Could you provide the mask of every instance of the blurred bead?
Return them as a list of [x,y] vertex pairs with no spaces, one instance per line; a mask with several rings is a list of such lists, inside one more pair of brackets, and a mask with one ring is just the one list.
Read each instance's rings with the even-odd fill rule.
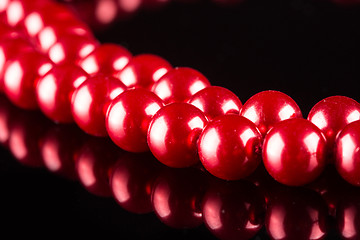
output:
[[150,54],[142,54],[133,57],[123,70],[114,75],[121,80],[127,87],[138,87],[151,88],[154,83],[158,81],[161,77],[169,71],[172,67],[166,60],[158,56]]
[[46,24],[34,38],[35,42],[40,49],[46,54],[52,46],[63,36],[82,36],[90,38],[93,38],[91,31],[85,24],[79,21],[72,20],[72,21],[61,22],[63,24],[55,23]]
[[238,97],[233,93],[229,90],[225,88],[216,86],[211,86],[201,90],[191,97],[189,103],[195,106],[205,113],[206,117],[211,120],[218,116],[229,114],[239,114],[242,104]]
[[106,124],[107,132],[114,143],[124,150],[132,152],[143,152],[149,150],[147,143],[147,134],[150,122],[153,116],[163,105],[162,100],[153,93],[148,90],[142,88],[138,88],[125,91],[116,98],[112,102],[107,113]]
[[128,211],[139,214],[151,213],[153,210],[151,202],[151,195],[154,182],[159,172],[159,164],[150,153],[140,154],[124,153],[117,161],[111,172],[110,185],[115,199],[121,207]]
[[128,63],[132,56],[130,52],[122,46],[108,43],[109,44],[103,44],[98,47],[89,55],[80,61],[79,64],[88,74],[92,75],[100,72],[105,74],[109,74],[111,75],[118,71],[122,70]]
[[169,167],[174,167],[178,168],[191,166],[198,162],[199,158],[197,154],[197,141],[200,134],[207,123],[206,117],[198,108],[186,103],[173,103],[161,108],[154,116],[150,124],[148,132],[148,144],[151,151],[158,160]]
[[4,13],[6,10],[9,4],[10,0],[1,0],[0,3],[0,14]]
[[327,147],[330,154],[332,154],[334,149],[335,139],[338,133],[348,124],[357,120],[360,120],[360,104],[354,100],[350,98],[343,96],[332,96],[322,100],[315,105],[311,110],[309,114],[307,119],[313,123],[322,131],[325,136],[327,140]]
[[3,89],[4,79],[4,69],[7,62],[14,57],[20,53],[25,51],[32,50],[33,48],[30,43],[23,38],[19,36],[18,36],[8,38],[4,37],[0,42],[0,91],[4,90]]
[[9,26],[14,27],[18,27],[23,26],[24,20],[31,10],[36,9],[49,2],[49,0],[10,0],[8,4],[6,10],[6,22]]
[[198,150],[201,162],[206,169],[213,175],[219,178],[227,180],[236,180],[244,178],[252,173],[260,163],[261,159],[261,150],[260,150],[262,139],[261,133],[259,131],[253,123],[244,117],[236,115],[224,115],[216,118],[206,126],[199,138],[198,145]]
[[60,4],[50,1],[38,7],[33,9],[25,16],[24,21],[24,27],[25,31],[29,37],[34,37],[43,29],[45,25],[52,23],[59,24],[68,24],[72,22],[69,20],[74,20],[75,18],[74,14],[67,8]]
[[47,57],[36,51],[34,50],[30,51],[22,52],[18,54],[8,62],[4,70],[4,92],[13,103],[19,107],[26,109],[35,109],[38,107],[36,97],[36,93],[35,89],[36,87],[37,81],[40,77],[44,75],[52,68],[53,64]]
[[37,84],[36,91],[37,101],[42,112],[48,117],[54,121],[64,123],[73,121],[73,118],[71,110],[71,101],[73,93],[77,87],[78,87],[88,78],[88,74],[78,66],[70,64],[65,64],[61,65],[55,65],[49,72],[39,79]]
[[78,87],[73,94],[71,107],[73,116],[75,121],[82,130],[89,134],[96,136],[107,136],[105,124],[105,118],[110,102],[127,89],[118,79],[109,76],[100,74],[89,78]]
[[325,239],[327,232],[327,209],[324,200],[316,193],[310,190],[303,188],[290,188],[283,186],[279,186],[279,189],[274,193],[274,198],[270,200],[267,206],[266,217],[265,223],[267,232],[272,240],[296,240],[311,239],[318,240]]
[[240,115],[244,116],[253,122],[259,129],[263,136],[272,128],[274,124],[281,121],[292,118],[302,118],[302,114],[300,109],[296,103],[292,98],[285,94],[281,92],[269,90],[267,91],[259,92],[250,98],[243,106]]
[[91,37],[87,36],[71,35],[66,35],[68,36],[63,36],[53,45],[49,48],[48,54],[51,60],[56,64],[60,64],[65,62],[70,63],[78,63],[79,60],[87,56],[96,49],[99,44],[96,40]]
[[154,184],[152,195],[152,202],[154,211],[160,220],[169,227],[184,229],[185,228],[194,228],[200,226],[202,223],[202,219],[201,204],[206,187],[204,176],[199,170],[190,168],[184,169],[176,169],[164,168],[163,172],[159,175]]
[[359,153],[360,145],[360,121],[356,121],[349,124],[341,131],[336,140],[335,151],[335,155],[336,159],[335,161],[337,170],[342,177],[348,182],[356,186],[360,186],[360,151]]
[[268,133],[265,138],[263,148],[263,159],[265,167],[271,176],[277,181],[286,185],[295,186],[303,185],[311,182],[319,176],[323,170],[326,162],[325,153],[326,141],[321,132],[316,126],[307,120],[303,119],[289,119],[276,124]]
[[84,144],[78,152],[77,152],[75,160],[75,168],[77,172],[80,182],[84,186],[86,190],[95,195],[103,197],[111,197],[112,195],[109,183],[110,174],[111,170],[114,165],[116,161],[122,153],[120,149],[113,144],[111,142],[108,138],[98,138],[90,137]]
[[263,227],[265,214],[265,200],[256,187],[256,186],[249,182],[245,181],[228,182],[222,181],[218,181],[210,185],[210,189],[206,193],[203,199],[202,204],[203,218],[206,226],[217,238],[225,240],[248,240],[255,236],[260,230]]
[[205,76],[204,76],[199,72],[193,69],[185,67],[179,67],[171,70],[156,82],[151,90],[160,97],[166,104],[174,102],[185,102],[189,100],[194,94],[203,89],[210,86],[210,83]]

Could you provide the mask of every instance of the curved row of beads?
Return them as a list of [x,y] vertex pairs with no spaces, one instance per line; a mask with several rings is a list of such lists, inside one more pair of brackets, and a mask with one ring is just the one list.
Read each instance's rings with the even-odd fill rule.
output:
[[[204,75],[191,68],[174,68],[165,60],[155,55],[145,54],[132,57],[131,53],[121,46],[110,44],[99,45],[88,28],[63,6],[47,0],[10,0],[1,5],[0,14],[2,21],[0,28],[1,39],[0,46],[0,86],[11,101],[18,106],[27,109],[40,108],[45,115],[57,122],[70,122],[74,120],[85,132],[97,136],[108,136],[120,147],[128,151],[137,152],[150,150],[159,161],[171,167],[186,167],[196,164],[199,159],[209,172],[222,179],[234,180],[246,177],[255,170],[262,158],[268,171],[277,181],[289,185],[302,185],[313,181],[322,171],[326,163],[326,158],[333,156],[332,151],[335,145],[336,163],[340,174],[353,185],[360,185],[360,160],[357,151],[360,142],[359,123],[348,124],[360,119],[360,104],[349,98],[337,96],[328,98],[318,103],[311,111],[307,120],[303,119],[299,107],[288,95],[275,91],[267,91],[256,94],[244,104],[229,90],[211,85]],[[345,127],[344,131],[338,134]]]

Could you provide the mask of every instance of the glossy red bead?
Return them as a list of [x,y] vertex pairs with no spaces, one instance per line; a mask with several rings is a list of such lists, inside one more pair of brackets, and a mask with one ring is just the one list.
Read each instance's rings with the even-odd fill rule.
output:
[[241,110],[242,104],[238,97],[233,93],[229,90],[225,88],[216,86],[211,86],[201,90],[191,97],[189,103],[195,106],[204,112],[208,119],[211,120],[218,116],[229,114],[239,114],[240,110]]
[[64,123],[73,121],[73,118],[71,110],[71,102],[73,93],[77,87],[78,87],[88,78],[88,74],[78,66],[70,64],[64,64],[62,65],[55,65],[49,72],[39,79],[37,84],[36,91],[36,95],[38,104],[40,109],[46,116],[55,121]]
[[162,100],[153,93],[143,88],[137,88],[135,89],[127,90],[114,99],[109,107],[106,118],[106,126],[108,134],[115,144],[126,151],[135,152],[143,152],[149,150],[147,143],[147,133],[150,122],[155,113],[164,106]]
[[142,54],[133,57],[123,70],[122,70],[114,75],[121,80],[127,87],[136,87],[141,86],[139,87],[149,88],[173,67],[166,60],[158,56],[150,54]]
[[79,21],[73,20],[67,20],[69,21],[58,23],[54,23],[46,24],[39,32],[34,38],[34,41],[39,48],[46,54],[52,46],[61,39],[62,36],[83,36],[87,37],[92,38],[93,36],[90,29],[83,23]]
[[359,150],[360,146],[360,121],[356,121],[349,124],[341,131],[336,140],[335,149],[335,155],[336,159],[335,161],[337,170],[342,177],[348,182],[356,186],[360,186],[360,154]]
[[268,172],[275,180],[286,185],[295,186],[303,185],[311,182],[319,176],[323,170],[326,162],[325,153],[326,145],[326,141],[321,132],[316,126],[307,120],[298,118],[300,119],[291,119],[283,121],[275,125],[268,133],[265,138],[263,148],[263,158],[264,164]]
[[252,122],[242,116],[234,115],[224,115],[216,118],[206,126],[199,139],[198,144],[198,150],[201,162],[206,169],[213,175],[219,178],[227,180],[237,180],[245,177],[251,174],[257,167],[261,160],[261,148],[262,137],[260,132]]
[[360,120],[360,104],[354,100],[350,98],[343,96],[332,96],[322,100],[315,105],[310,111],[308,116],[308,120],[315,124],[324,134],[328,142],[328,148],[331,153],[334,146],[335,139],[338,133],[348,124],[357,120]]
[[302,118],[302,114],[300,109],[296,103],[292,98],[285,94],[281,92],[270,90],[266,91],[260,92],[250,98],[243,106],[240,114],[255,123],[255,124],[259,129],[263,136],[272,128],[274,124],[281,121],[292,118]]
[[96,136],[107,136],[105,124],[105,118],[110,102],[127,89],[118,79],[108,76],[100,74],[89,78],[78,87],[73,94],[71,108],[74,119],[78,126],[87,133]]
[[77,63],[81,59],[85,57],[95,50],[99,44],[96,40],[91,37],[87,36],[71,35],[67,35],[61,37],[55,44],[51,46],[48,52],[49,57],[54,63],[59,64],[67,62],[68,63]]
[[30,51],[22,52],[15,56],[12,60],[8,62],[4,70],[4,91],[8,97],[13,103],[19,107],[27,109],[35,109],[38,107],[36,97],[36,92],[35,90],[38,78],[45,74],[52,68],[53,64],[46,56],[34,50]]
[[102,44],[97,48],[89,55],[80,61],[79,64],[88,74],[92,75],[100,72],[106,74],[113,74],[123,69],[128,63],[132,56],[130,52],[122,46],[114,44]]
[[174,102],[185,102],[189,100],[194,94],[203,89],[210,86],[210,82],[208,81],[206,77],[196,70],[190,68],[184,67],[179,67],[173,69],[166,74],[157,82],[153,85],[152,91],[160,97],[166,104]]
[[200,134],[207,123],[207,120],[205,116],[198,108],[186,103],[173,103],[161,108],[154,116],[149,127],[147,139],[150,150],[159,161],[168,166],[177,168],[186,167],[193,165],[199,161],[196,144]]

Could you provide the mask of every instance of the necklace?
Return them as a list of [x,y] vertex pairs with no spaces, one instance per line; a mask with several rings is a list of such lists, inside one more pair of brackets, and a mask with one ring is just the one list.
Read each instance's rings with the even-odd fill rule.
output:
[[359,127],[356,121],[360,119],[360,104],[350,98],[339,96],[326,98],[313,107],[307,119],[303,119],[300,109],[293,99],[283,93],[275,91],[263,91],[253,96],[243,105],[234,93],[222,87],[211,86],[207,78],[195,69],[184,67],[172,67],[167,60],[152,54],[142,54],[132,57],[131,53],[123,47],[115,44],[99,44],[85,24],[81,22],[65,7],[51,1],[39,0],[35,2],[13,0],[4,3],[1,14],[5,20],[1,27],[2,41],[2,63],[0,69],[3,75],[1,84],[4,92],[15,105],[27,109],[39,108],[46,116],[57,122],[70,122],[74,120],[83,131],[96,136],[109,136],[118,146],[128,151],[139,152],[150,150],[158,160],[168,166],[178,168],[190,166],[200,161],[209,172],[217,177],[228,180],[236,180],[248,176],[255,170],[262,158],[267,171],[278,181],[284,184],[295,186],[307,184],[319,176],[326,164],[326,158],[333,157],[339,172],[344,179],[355,185],[360,185],[360,166],[356,150],[360,140]]

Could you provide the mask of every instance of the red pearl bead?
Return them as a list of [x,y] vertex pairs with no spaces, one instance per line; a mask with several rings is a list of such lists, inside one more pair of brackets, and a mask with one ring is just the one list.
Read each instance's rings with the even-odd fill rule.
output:
[[299,186],[309,183],[317,178],[321,173],[324,168],[326,160],[325,157],[325,151],[326,141],[321,132],[316,126],[307,120],[298,118],[300,119],[290,119],[279,123],[275,125],[265,138],[263,148],[263,159],[265,167],[271,176],[281,183],[292,186]]
[[307,119],[316,125],[324,134],[327,140],[327,145],[328,149],[332,154],[332,152],[337,134],[348,124],[357,120],[360,120],[360,104],[354,100],[350,98],[343,96],[333,96],[326,98],[316,104],[310,111]]
[[96,40],[88,36],[71,35],[67,35],[59,39],[55,44],[51,46],[48,52],[49,57],[54,63],[59,64],[67,62],[68,63],[77,63],[81,59],[85,57],[95,50],[95,48],[100,44]]
[[41,110],[46,116],[55,121],[64,123],[73,121],[73,118],[71,110],[71,103],[72,95],[76,88],[80,86],[88,77],[88,74],[78,66],[69,64],[62,65],[55,65],[49,72],[39,79],[37,84],[36,91],[37,101]]
[[141,54],[133,57],[123,70],[114,75],[121,80],[127,87],[136,87],[141,86],[139,87],[149,88],[173,67],[164,59],[155,55],[149,54]]
[[61,39],[62,36],[75,36],[75,35],[87,37],[92,39],[93,36],[90,29],[83,23],[79,21],[74,20],[70,21],[63,22],[46,24],[34,38],[34,40],[38,47],[46,54],[52,46]]
[[348,182],[356,186],[360,186],[360,154],[359,150],[360,144],[360,121],[355,121],[346,126],[340,133],[337,137],[335,147],[336,167],[341,176]]
[[52,68],[53,64],[47,57],[33,50],[20,53],[14,57],[11,61],[9,61],[4,70],[4,91],[8,97],[13,103],[19,107],[27,109],[35,109],[38,107],[37,103],[35,90],[38,78],[44,75]]
[[194,94],[203,89],[210,86],[210,83],[205,76],[204,76],[199,72],[193,69],[185,67],[181,67],[173,69],[166,74],[157,82],[153,85],[152,91],[160,97],[165,103],[180,102],[185,102],[189,100]]
[[297,240],[308,239],[321,240],[325,238],[327,233],[327,209],[324,200],[316,193],[310,190],[303,188],[286,188],[282,186],[283,188],[278,189],[276,196],[268,202],[265,223],[267,232],[271,239],[278,240]]
[[29,42],[19,36],[14,36],[16,37],[4,38],[4,39],[0,41],[0,90],[3,90],[4,78],[4,72],[5,64],[11,59],[20,53],[25,51],[32,50],[33,48]]
[[88,74],[92,75],[100,72],[105,74],[109,74],[111,75],[123,69],[127,65],[129,61],[132,56],[130,52],[122,46],[114,44],[103,44],[97,48],[89,55],[80,61],[79,64]]
[[191,166],[199,161],[196,143],[201,132],[207,123],[207,120],[205,116],[198,108],[186,103],[173,103],[161,108],[154,116],[150,124],[147,138],[149,147],[151,151],[158,160],[169,167],[174,167],[178,168]]
[[262,137],[260,132],[252,122],[242,116],[234,115],[224,115],[216,118],[206,126],[199,139],[198,144],[198,149],[201,162],[210,173],[219,178],[229,180],[237,180],[245,177],[251,174],[257,167],[261,160],[261,154],[260,145],[262,141]]
[[152,201],[154,212],[163,223],[170,227],[183,229],[186,228],[194,228],[199,226],[203,223],[202,219],[201,204],[205,190],[206,184],[204,176],[201,171],[192,168],[180,169],[175,169],[165,168],[155,181],[152,193]]
[[73,116],[75,121],[82,130],[89,134],[97,136],[107,136],[105,124],[105,118],[108,107],[112,100],[116,98],[121,93],[126,90],[126,87],[117,79],[113,77],[104,75],[98,75],[89,78],[78,87],[73,94],[71,107]]
[[249,182],[245,181],[228,182],[222,181],[218,181],[211,185],[204,197],[202,203],[203,218],[206,226],[210,231],[213,234],[220,239],[252,239],[260,230],[263,226],[264,222],[265,208],[265,203],[264,196],[261,195],[256,186]]
[[106,124],[107,132],[114,143],[124,150],[132,152],[143,152],[149,150],[147,143],[147,133],[150,122],[153,116],[163,105],[162,100],[153,93],[143,88],[139,88],[128,90],[118,96],[111,104],[107,113]]
[[216,86],[210,86],[200,91],[193,95],[189,101],[189,103],[195,106],[204,112],[208,119],[211,120],[218,116],[229,114],[239,114],[242,104],[238,97],[233,93],[229,90],[225,88]]
[[255,124],[259,129],[263,136],[272,128],[274,124],[281,121],[292,118],[302,118],[302,114],[300,109],[296,103],[292,98],[285,94],[281,92],[276,91],[268,90],[256,94],[249,99],[243,106],[240,114],[255,123]]

